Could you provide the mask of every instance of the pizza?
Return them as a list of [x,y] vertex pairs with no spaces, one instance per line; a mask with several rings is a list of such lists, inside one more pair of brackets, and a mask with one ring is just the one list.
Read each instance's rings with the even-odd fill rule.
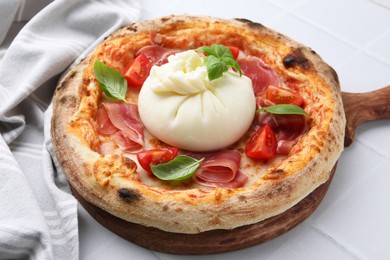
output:
[[311,49],[260,24],[243,19],[226,19],[178,15],[149,20],[128,25],[111,34],[84,59],[72,68],[59,82],[54,96],[51,133],[54,153],[59,166],[74,189],[87,201],[109,213],[127,221],[169,232],[192,234],[218,229],[230,229],[256,223],[282,213],[296,204],[327,180],[343,148],[345,121],[337,73]]

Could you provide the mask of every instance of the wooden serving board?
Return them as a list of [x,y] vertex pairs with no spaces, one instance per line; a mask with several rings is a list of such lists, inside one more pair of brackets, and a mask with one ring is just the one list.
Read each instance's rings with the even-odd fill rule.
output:
[[[153,228],[131,223],[116,217],[90,203],[85,200],[72,188],[73,194],[92,217],[108,229],[125,239],[133,243],[149,249],[166,253],[179,254],[209,254],[227,252],[246,248],[272,239],[288,231],[309,217],[319,205],[324,197],[332,180],[336,168],[336,164],[332,170],[329,180],[320,186],[297,204],[288,210],[280,214],[257,223],[240,227],[230,230],[216,230],[208,231],[197,234],[186,234],[172,233]],[[342,94],[347,122],[345,140],[345,146],[349,146],[353,142],[355,130],[359,124],[367,121],[390,118],[390,86],[381,89],[366,93],[349,93],[343,92]]]

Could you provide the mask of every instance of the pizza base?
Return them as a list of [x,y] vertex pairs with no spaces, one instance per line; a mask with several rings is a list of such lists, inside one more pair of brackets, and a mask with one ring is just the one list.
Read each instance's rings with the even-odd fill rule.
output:
[[[258,222],[281,213],[292,207],[320,185],[328,180],[330,172],[343,150],[345,119],[337,74],[315,52],[285,36],[261,25],[244,19],[224,19],[183,15],[165,17],[130,25],[115,32],[109,37],[79,64],[72,68],[59,82],[53,101],[53,111],[51,132],[54,151],[60,166],[71,185],[87,201],[118,217],[130,222],[157,228],[168,232],[192,234],[215,229],[231,229],[241,226]],[[92,78],[91,65],[97,58],[102,59],[115,68],[120,68],[130,60],[135,52],[142,47],[151,44],[159,44],[172,48],[192,49],[214,43],[235,45],[248,54],[261,57],[277,72],[285,77],[295,78],[307,83],[302,93],[307,104],[306,108],[312,119],[310,130],[301,138],[287,157],[263,171],[261,175],[247,187],[235,189],[226,188],[194,189],[177,190],[146,185],[141,182],[135,173],[134,162],[121,155],[102,156],[95,151],[97,135],[92,118],[96,112],[101,92]],[[124,47],[125,53],[113,48],[118,44]]]

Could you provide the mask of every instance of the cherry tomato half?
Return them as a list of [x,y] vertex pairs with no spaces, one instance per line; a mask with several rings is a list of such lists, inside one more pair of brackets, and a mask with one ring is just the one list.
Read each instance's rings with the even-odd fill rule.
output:
[[228,47],[232,53],[234,59],[236,60],[239,54],[240,50],[239,48],[232,46],[228,46]]
[[144,82],[149,75],[152,64],[146,56],[146,55],[142,53],[133,60],[130,64],[125,70],[123,74],[127,81],[129,86],[133,86],[140,87]]
[[151,168],[150,166],[168,162],[175,158],[176,157],[178,153],[178,149],[176,148],[162,148],[160,149],[156,149],[148,150],[137,153],[137,158],[140,164],[147,172],[152,173]]
[[300,106],[304,103],[304,99],[297,93],[290,90],[271,85],[267,88],[266,93],[266,98],[272,102],[276,104],[291,104],[295,105]]
[[272,129],[268,125],[264,125],[264,126],[257,130],[253,136],[251,137],[246,145],[245,150],[246,155],[253,158],[264,159],[269,159],[275,156],[277,145],[277,141],[274,133]]

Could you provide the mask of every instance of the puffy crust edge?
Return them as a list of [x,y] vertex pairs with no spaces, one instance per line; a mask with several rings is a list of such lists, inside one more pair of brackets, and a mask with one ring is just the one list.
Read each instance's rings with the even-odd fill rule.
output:
[[345,120],[337,73],[310,49],[278,33],[259,24],[242,19],[227,20],[208,17],[197,17],[184,15],[165,17],[127,26],[113,33],[107,40],[138,33],[158,31],[162,28],[169,31],[188,25],[196,27],[197,24],[211,23],[221,23],[251,32],[253,37],[261,37],[278,42],[294,50],[300,50],[309,63],[308,68],[303,68],[301,63],[294,64],[286,71],[301,71],[306,75],[318,77],[324,81],[329,91],[326,95],[330,108],[321,127],[314,128],[299,142],[299,152],[280,165],[283,170],[283,174],[278,173],[275,178],[275,169],[270,169],[251,186],[237,189],[225,189],[217,188],[207,192],[192,189],[183,191],[167,190],[147,186],[136,180],[119,178],[112,181],[112,185],[104,188],[96,182],[92,172],[92,165],[100,156],[88,148],[75,136],[67,131],[67,124],[77,110],[80,104],[78,88],[83,77],[83,73],[93,56],[93,53],[73,68],[59,83],[53,100],[52,139],[55,155],[70,184],[86,200],[114,215],[131,222],[154,227],[170,232],[185,233],[195,233],[215,229],[232,229],[236,227],[255,223],[283,212],[294,205],[327,180],[331,171],[342,151],[343,147]]

